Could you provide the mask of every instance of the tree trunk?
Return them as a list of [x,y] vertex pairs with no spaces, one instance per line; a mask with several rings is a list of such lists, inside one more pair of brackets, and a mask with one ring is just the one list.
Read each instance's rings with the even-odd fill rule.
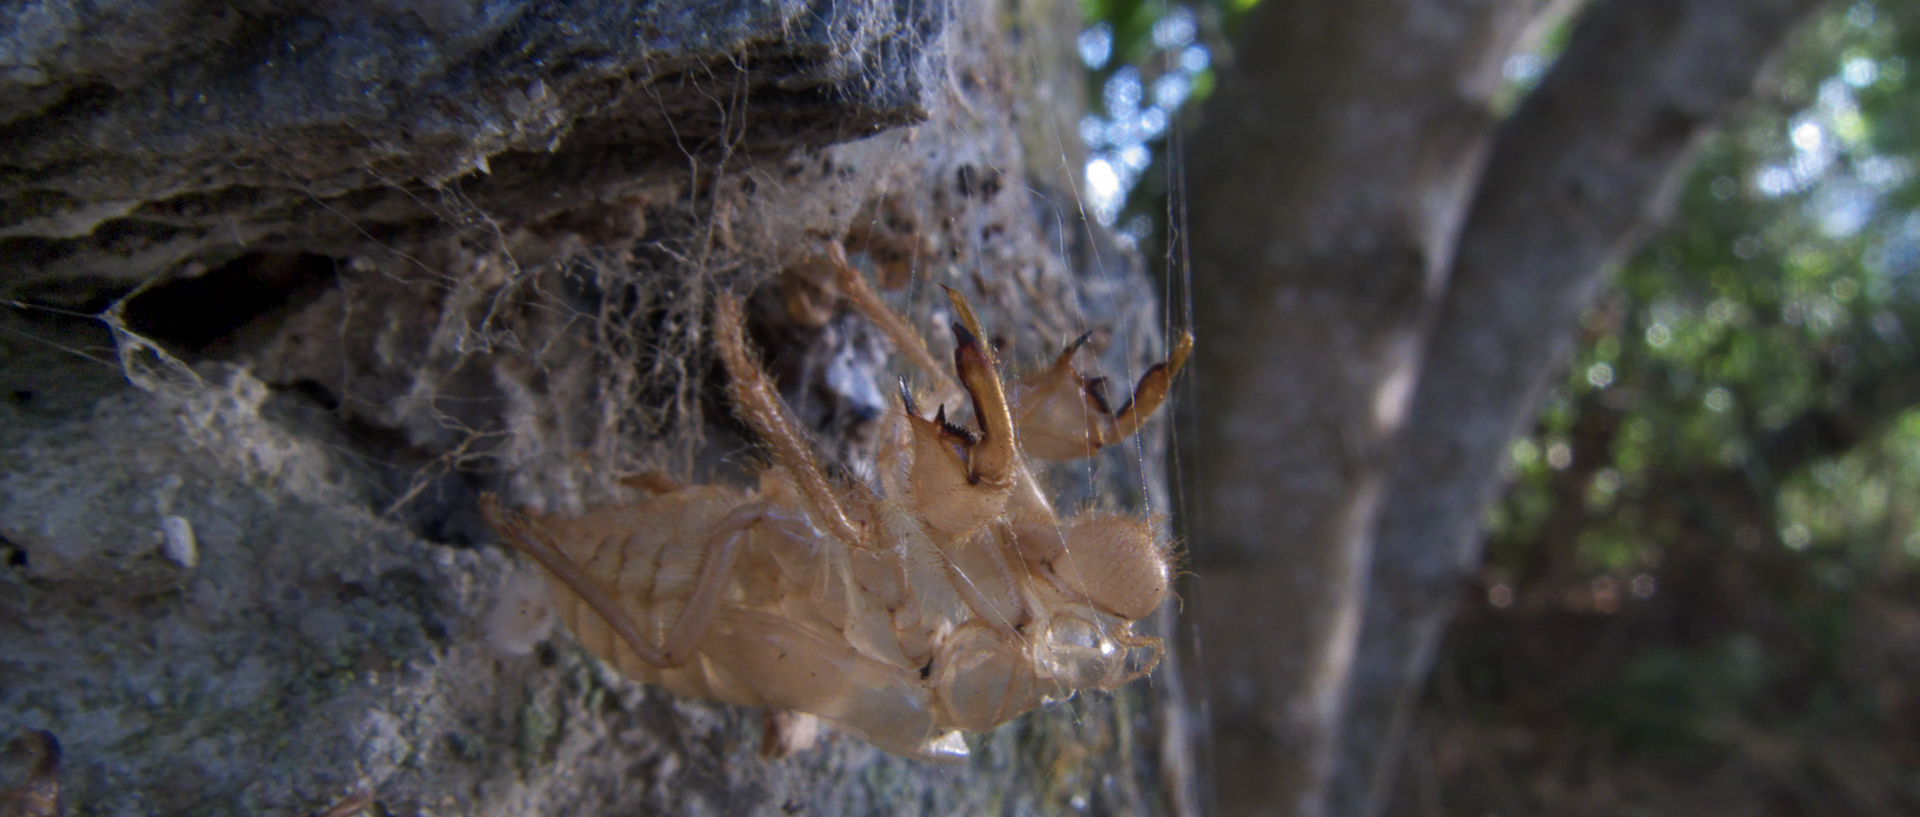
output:
[[1195,362],[1194,509],[1190,542],[1195,577],[1188,597],[1213,730],[1210,744],[1221,813],[1315,815],[1333,769],[1347,678],[1363,607],[1371,526],[1378,511],[1389,454],[1417,374],[1423,320],[1446,281],[1458,227],[1496,120],[1490,108],[1501,65],[1538,3],[1408,3],[1268,2],[1249,13],[1240,47],[1191,140],[1192,238],[1197,331],[1205,338]]
[[1497,462],[1571,342],[1571,327],[1606,271],[1619,262],[1660,207],[1694,140],[1750,88],[1766,57],[1814,3],[1597,1],[1586,13],[1549,77],[1502,123],[1487,106],[1501,65],[1540,3],[1385,3],[1358,14],[1310,3],[1263,4],[1247,19],[1242,60],[1229,69],[1192,142],[1197,329],[1215,341],[1198,359],[1200,433],[1192,449],[1196,485],[1193,609],[1216,744],[1214,768],[1222,814],[1371,815],[1384,806],[1401,731],[1464,573],[1477,560],[1480,517],[1497,487]]

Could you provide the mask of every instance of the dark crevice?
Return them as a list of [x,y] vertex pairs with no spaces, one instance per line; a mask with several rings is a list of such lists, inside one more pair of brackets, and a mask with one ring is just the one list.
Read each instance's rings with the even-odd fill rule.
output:
[[268,406],[285,424],[303,427],[325,424],[335,445],[351,453],[368,487],[366,502],[376,513],[392,508],[393,520],[407,528],[413,535],[431,543],[455,547],[473,547],[492,540],[492,533],[477,513],[479,489],[474,475],[413,444],[402,431],[367,422],[342,411],[343,400],[329,388],[314,380],[302,379],[274,386],[279,397]]
[[60,100],[30,115],[17,118],[0,129],[0,144],[33,144],[36,137],[57,132],[55,125],[64,122],[86,121],[100,115],[122,92],[111,83],[100,81],[88,81],[73,84]]
[[308,300],[334,281],[335,260],[324,256],[305,254],[254,253],[246,255],[194,277],[174,279],[158,284],[127,303],[124,314],[129,330],[189,354],[218,356],[235,351],[244,330],[257,329],[284,315],[288,308]]
[[315,380],[303,378],[283,387],[290,393],[317,405],[329,413],[338,413],[342,403],[338,396],[329,388]]
[[72,242],[39,236],[14,236],[0,239],[0,265],[9,269],[24,270],[49,266],[70,252]]

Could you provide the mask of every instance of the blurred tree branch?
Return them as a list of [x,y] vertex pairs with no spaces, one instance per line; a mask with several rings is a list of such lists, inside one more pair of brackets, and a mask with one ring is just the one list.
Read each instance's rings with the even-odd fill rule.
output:
[[1504,123],[1489,113],[1499,69],[1545,3],[1263,3],[1246,20],[1239,60],[1225,75],[1191,143],[1197,323],[1207,338],[1197,365],[1197,408],[1208,413],[1191,445],[1197,468],[1192,611],[1201,633],[1223,814],[1374,814],[1383,806],[1403,725],[1465,572],[1478,558],[1480,518],[1498,486],[1498,462],[1572,344],[1571,328],[1602,280],[1657,218],[1698,137],[1741,98],[1810,0],[1602,0],[1586,10],[1557,65]]
[[1661,216],[1700,136],[1744,97],[1792,27],[1818,4],[1810,0],[1708,0],[1698,1],[1604,0],[1586,10],[1557,64],[1500,130],[1465,228],[1441,312],[1427,341],[1427,357],[1377,529],[1366,615],[1349,699],[1337,799],[1339,813],[1378,814],[1390,789],[1387,770],[1461,582],[1478,558],[1483,515],[1499,487],[1498,465],[1507,445],[1528,423],[1548,380],[1572,350],[1574,325],[1606,275],[1620,264]]

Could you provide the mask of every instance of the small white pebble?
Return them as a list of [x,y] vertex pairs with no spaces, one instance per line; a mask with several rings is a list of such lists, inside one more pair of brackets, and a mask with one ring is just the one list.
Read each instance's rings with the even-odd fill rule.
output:
[[164,557],[184,568],[196,567],[198,558],[196,538],[191,524],[186,518],[176,515],[169,515],[162,518],[160,525],[162,534],[161,552]]
[[767,712],[765,716],[761,752],[764,757],[775,758],[789,757],[814,747],[818,741],[822,726],[818,717],[804,712],[776,710]]
[[502,653],[515,656],[526,655],[548,635],[555,618],[547,582],[543,575],[529,571],[522,571],[509,576],[503,584],[493,607],[486,617],[483,626],[488,641]]

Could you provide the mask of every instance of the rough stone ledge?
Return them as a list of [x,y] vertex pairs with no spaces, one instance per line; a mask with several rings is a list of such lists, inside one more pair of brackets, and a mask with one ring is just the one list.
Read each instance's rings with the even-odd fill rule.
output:
[[940,30],[943,4],[880,0],[677,0],[644,4],[583,0],[541,4],[336,0],[299,13],[265,2],[42,3],[0,22],[0,270],[0,292],[83,276],[128,283],[187,262],[219,263],[240,249],[338,252],[342,242],[381,240],[381,233],[445,222],[434,203],[449,189],[474,208],[538,220],[576,203],[603,200],[664,167],[683,171],[689,158],[840,142],[921,117],[927,44]]

